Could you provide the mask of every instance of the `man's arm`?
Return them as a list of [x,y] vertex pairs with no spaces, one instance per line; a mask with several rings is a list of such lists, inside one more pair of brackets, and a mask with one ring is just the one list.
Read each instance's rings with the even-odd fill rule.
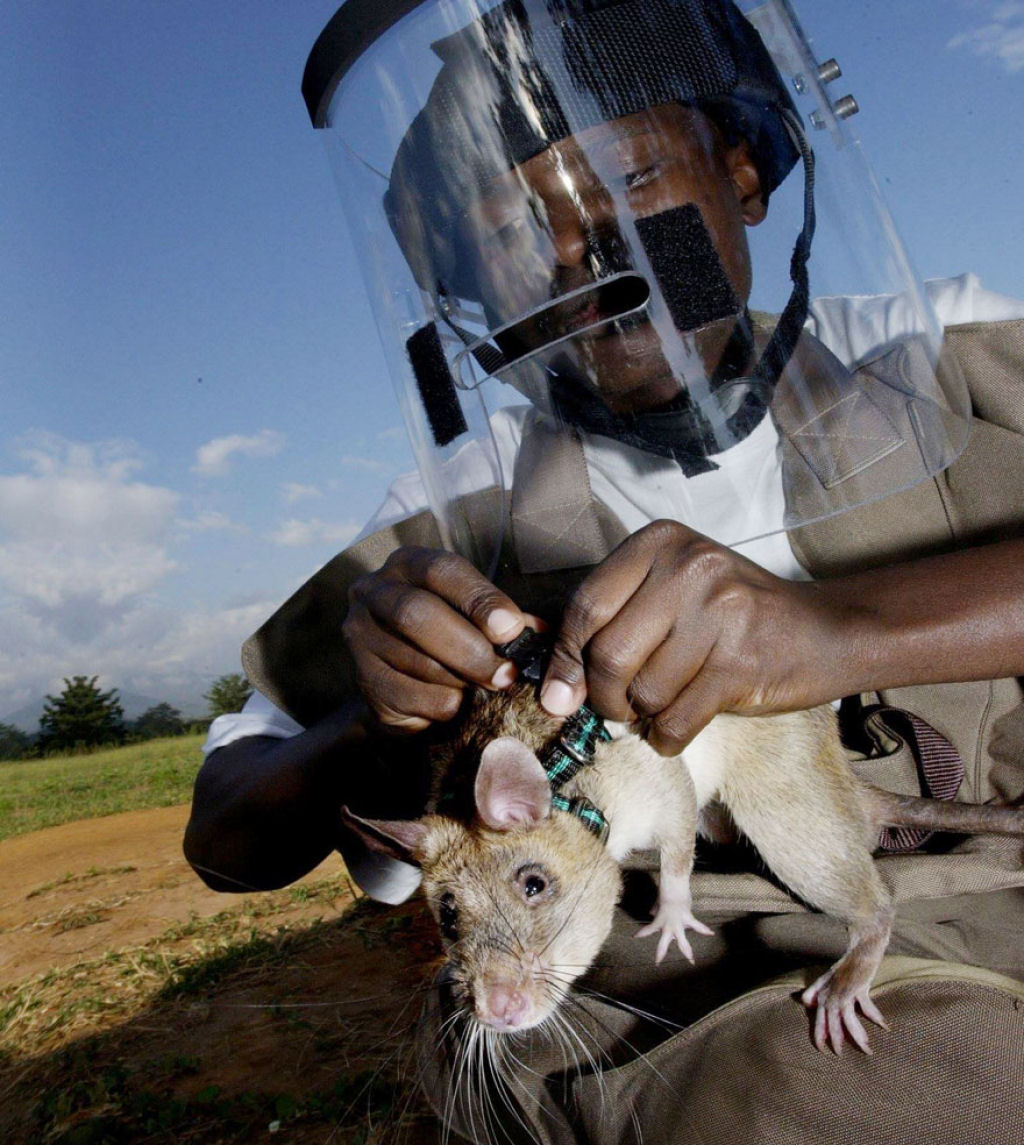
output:
[[[208,885],[217,890],[232,891],[278,888],[304,875],[340,844],[339,812],[343,803],[362,813],[398,817],[421,813],[425,794],[420,752],[400,733],[415,733],[456,714],[468,682],[495,689],[508,686],[515,677],[514,665],[496,654],[493,643],[514,638],[528,621],[537,623],[465,561],[447,552],[405,547],[392,554],[382,568],[359,579],[351,588],[348,614],[334,638],[348,643],[362,698],[296,735],[284,739],[258,735],[241,738],[211,753],[197,777],[185,843],[185,856]],[[381,724],[391,730],[390,738],[381,734]]]
[[185,856],[200,876],[212,889],[224,891],[264,890],[284,886],[312,870],[338,845],[338,811],[343,803],[362,804],[373,766],[375,753],[361,705],[354,702],[300,734],[286,738],[255,735],[241,738],[211,753],[200,770],[194,787],[192,810],[184,841]]

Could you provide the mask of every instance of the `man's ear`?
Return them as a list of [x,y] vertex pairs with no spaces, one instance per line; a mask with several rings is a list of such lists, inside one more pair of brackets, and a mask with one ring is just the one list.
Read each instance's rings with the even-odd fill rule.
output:
[[495,830],[504,831],[520,826],[534,827],[549,815],[551,806],[551,785],[535,753],[514,737],[502,737],[489,743],[482,753],[474,789],[476,809],[482,823]]
[[761,180],[747,141],[742,140],[725,151],[725,162],[741,208],[744,223],[749,226],[755,226],[766,218],[767,208],[761,189]]
[[369,820],[360,818],[343,805],[340,813],[343,826],[357,835],[369,850],[414,865],[420,865],[428,829],[423,820]]

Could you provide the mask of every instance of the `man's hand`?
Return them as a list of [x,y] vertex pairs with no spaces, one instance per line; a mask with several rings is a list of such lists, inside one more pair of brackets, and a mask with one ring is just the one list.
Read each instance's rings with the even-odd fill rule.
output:
[[747,714],[764,714],[812,706],[832,698],[828,676],[820,661],[827,662],[837,621],[815,584],[781,580],[739,555],[680,524],[658,520],[629,537],[582,582],[567,605],[541,696],[543,706],[553,714],[568,714],[586,699],[603,716],[622,721],[646,720],[648,740],[661,754],[676,754],[716,713],[725,710]]
[[541,696],[543,707],[556,716],[573,711],[586,696],[599,713],[615,720],[645,720],[649,742],[662,754],[675,754],[720,711],[759,716],[811,707],[847,695],[908,685],[996,679],[1024,675],[1024,539],[1007,540],[816,582],[783,580],[679,523],[658,520],[630,537],[584,580],[567,606]]
[[380,570],[362,577],[350,589],[348,614],[342,630],[356,665],[358,683],[366,702],[382,723],[397,730],[413,732],[425,729],[430,723],[449,719],[457,713],[467,682],[499,690],[515,680],[515,666],[497,656],[492,645],[514,639],[527,623],[536,623],[462,557],[446,552],[423,548],[403,548],[395,551]]

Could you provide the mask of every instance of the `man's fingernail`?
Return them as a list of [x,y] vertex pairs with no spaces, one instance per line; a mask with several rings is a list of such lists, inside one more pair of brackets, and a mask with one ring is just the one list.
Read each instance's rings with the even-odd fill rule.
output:
[[496,642],[500,642],[511,637],[519,622],[519,618],[508,610],[499,607],[490,613],[486,622],[490,634]]
[[550,714],[558,716],[567,716],[573,713],[576,707],[572,689],[567,683],[559,680],[552,680],[545,684],[542,689],[540,698],[542,705]]
[[508,687],[515,679],[517,674],[515,666],[510,660],[501,664],[494,674],[491,679],[491,685],[499,689]]

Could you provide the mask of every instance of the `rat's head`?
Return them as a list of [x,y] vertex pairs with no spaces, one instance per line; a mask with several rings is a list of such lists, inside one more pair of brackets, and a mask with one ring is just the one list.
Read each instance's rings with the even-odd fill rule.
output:
[[620,889],[619,869],[602,844],[577,818],[552,809],[550,784],[534,751],[513,737],[502,737],[484,748],[474,786],[475,816],[469,824],[438,814],[411,821],[361,822],[360,827],[368,841],[422,867],[424,891],[446,945],[449,971],[455,994],[472,1018],[499,1032],[517,1032],[540,1024],[553,1012],[572,984],[593,961],[608,934]]

